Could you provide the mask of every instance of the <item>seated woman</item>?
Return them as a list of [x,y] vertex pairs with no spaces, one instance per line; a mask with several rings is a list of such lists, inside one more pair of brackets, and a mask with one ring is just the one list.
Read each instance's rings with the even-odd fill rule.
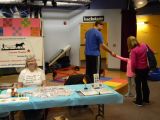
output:
[[26,68],[22,70],[20,74],[18,79],[18,83],[19,87],[23,87],[38,86],[44,86],[46,85],[45,74],[43,70],[39,68],[38,68],[35,57],[33,56],[35,55],[31,55],[27,57],[26,60]]
[[[23,87],[38,86],[44,86],[46,85],[45,74],[43,70],[39,68],[38,68],[35,57],[33,56],[35,55],[31,55],[26,58],[26,68],[21,71],[18,79],[18,87]],[[26,120],[41,120],[44,114],[44,110],[26,110],[24,111],[25,119]]]

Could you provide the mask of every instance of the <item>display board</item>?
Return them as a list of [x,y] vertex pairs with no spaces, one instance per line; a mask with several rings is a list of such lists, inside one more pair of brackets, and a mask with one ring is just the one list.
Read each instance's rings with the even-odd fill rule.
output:
[[37,18],[0,18],[0,61],[0,68],[9,68],[20,67],[24,67],[25,65],[26,56],[32,54],[34,54],[37,61],[38,66],[43,66],[44,57],[43,43],[42,33],[41,19]]
[[11,36],[13,37],[0,37],[0,68],[17,67],[24,67],[25,65],[25,60],[27,55],[34,54],[36,58],[38,66],[43,66],[43,38],[41,37],[15,37]]

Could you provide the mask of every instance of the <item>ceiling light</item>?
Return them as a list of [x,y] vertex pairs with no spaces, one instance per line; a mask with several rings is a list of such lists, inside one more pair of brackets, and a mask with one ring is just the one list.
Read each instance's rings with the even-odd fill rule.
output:
[[143,5],[145,3],[142,1],[140,1],[136,4]]
[[0,0],[0,4],[12,4],[15,3],[13,4],[17,3],[21,3],[25,0]]
[[44,5],[43,1],[35,1],[31,3],[28,3],[28,4],[40,6],[44,6]]
[[91,3],[91,0],[53,0],[56,2],[62,2],[75,3]]
[[59,6],[65,6],[63,7],[68,6],[81,6],[85,4],[76,3],[72,3],[62,2],[56,2],[56,5]]
[[134,2],[135,7],[138,8],[144,7],[148,2],[148,0],[133,0]]
[[52,6],[52,1],[47,1],[46,4],[46,6]]
[[144,25],[149,23],[147,22],[141,21],[143,22],[137,22],[137,25]]

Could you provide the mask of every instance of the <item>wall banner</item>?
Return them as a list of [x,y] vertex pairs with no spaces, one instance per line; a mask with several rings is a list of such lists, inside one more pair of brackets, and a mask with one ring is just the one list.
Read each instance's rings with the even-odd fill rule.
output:
[[43,38],[41,37],[0,37],[0,68],[17,67],[24,67],[25,65],[26,56],[32,54],[34,54],[36,58],[38,66],[43,66]]

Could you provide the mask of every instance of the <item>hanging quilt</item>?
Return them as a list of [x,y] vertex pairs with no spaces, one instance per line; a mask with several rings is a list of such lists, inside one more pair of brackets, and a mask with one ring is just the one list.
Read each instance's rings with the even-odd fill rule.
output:
[[0,36],[41,36],[41,20],[37,18],[0,18]]

